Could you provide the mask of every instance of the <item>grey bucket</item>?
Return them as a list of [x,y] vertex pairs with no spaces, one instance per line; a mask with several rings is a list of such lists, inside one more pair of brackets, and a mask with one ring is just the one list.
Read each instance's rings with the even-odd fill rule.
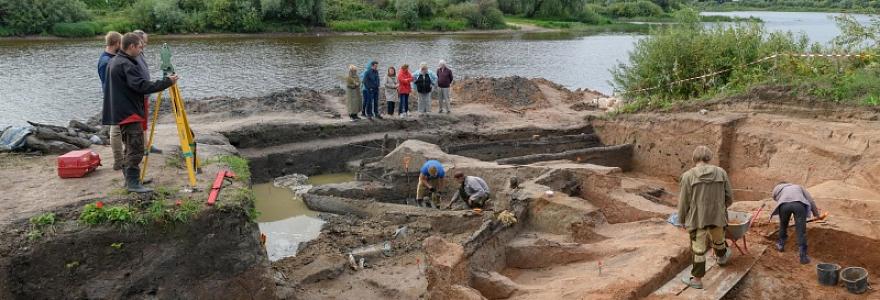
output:
[[840,270],[841,268],[839,265],[830,263],[819,263],[817,266],[817,274],[819,283],[823,285],[832,286],[836,286],[838,283]]
[[868,273],[866,269],[859,267],[850,267],[843,269],[840,273],[841,280],[843,281],[848,291],[855,294],[862,294],[867,290],[868,286]]

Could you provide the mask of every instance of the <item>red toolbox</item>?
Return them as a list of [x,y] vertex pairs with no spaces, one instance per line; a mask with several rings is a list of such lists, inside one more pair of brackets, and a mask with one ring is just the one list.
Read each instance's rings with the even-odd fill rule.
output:
[[101,164],[100,156],[92,150],[87,149],[85,150],[79,150],[70,152],[60,156],[57,159],[57,166],[58,176],[62,178],[80,178],[93,171]]

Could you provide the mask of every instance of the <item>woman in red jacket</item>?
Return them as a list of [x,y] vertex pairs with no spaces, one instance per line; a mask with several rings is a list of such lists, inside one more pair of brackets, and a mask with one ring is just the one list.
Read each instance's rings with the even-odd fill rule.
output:
[[413,79],[412,75],[408,68],[408,63],[401,66],[398,78],[399,107],[398,112],[401,117],[408,117],[409,107],[409,96],[412,90],[411,84]]

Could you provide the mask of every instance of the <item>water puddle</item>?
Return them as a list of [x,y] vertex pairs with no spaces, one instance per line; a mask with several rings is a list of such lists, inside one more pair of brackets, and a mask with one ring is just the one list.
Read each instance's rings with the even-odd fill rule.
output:
[[[318,237],[324,221],[316,217],[318,213],[309,209],[302,200],[289,188],[276,187],[272,182],[252,186],[256,196],[256,209],[261,212],[257,220],[261,233],[266,234],[266,248],[269,259],[274,262],[286,257],[295,256],[300,244]],[[354,173],[338,173],[313,176],[309,178],[308,184],[315,185],[343,182],[354,180]]]
[[326,174],[311,176],[308,180],[309,184],[314,185],[321,185],[335,183],[339,183],[351,181],[354,181],[356,176],[355,173],[334,173],[332,174]]

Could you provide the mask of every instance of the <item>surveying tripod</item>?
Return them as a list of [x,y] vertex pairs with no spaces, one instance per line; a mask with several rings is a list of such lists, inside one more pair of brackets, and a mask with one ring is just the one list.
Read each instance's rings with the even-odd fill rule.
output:
[[[190,187],[191,190],[196,188],[196,179],[195,174],[199,167],[197,156],[196,144],[194,140],[194,134],[189,124],[186,113],[183,99],[180,92],[177,82],[168,89],[171,102],[171,110],[175,117],[182,155],[188,172]],[[141,170],[140,178],[142,182],[146,173],[149,157],[149,151],[153,143],[154,135],[164,92],[164,91],[158,93],[155,107],[153,113],[153,120],[145,152],[146,152]],[[171,63],[171,52],[169,47],[166,42],[163,46],[160,52],[162,62],[161,67],[164,76],[174,74],[174,69]]]

